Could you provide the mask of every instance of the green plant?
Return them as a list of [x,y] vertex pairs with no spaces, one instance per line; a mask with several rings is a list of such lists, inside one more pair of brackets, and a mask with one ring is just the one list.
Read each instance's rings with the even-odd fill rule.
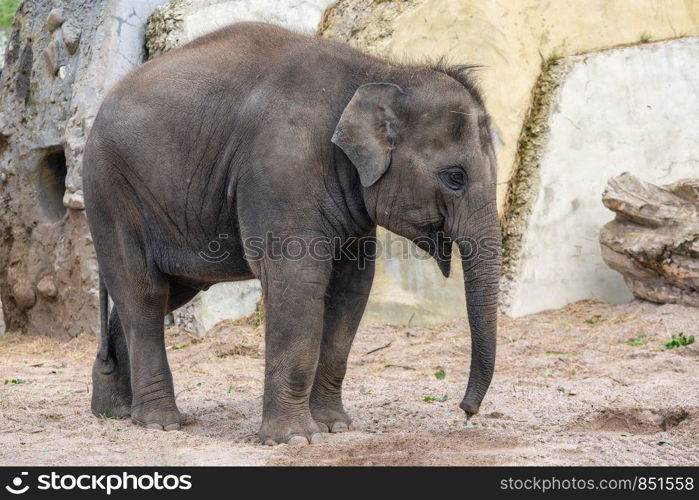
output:
[[26,380],[20,378],[16,378],[14,379],[5,379],[4,382],[5,385],[10,384],[22,384],[26,383]]
[[693,335],[686,338],[683,331],[677,334],[673,334],[671,339],[667,342],[661,346],[661,350],[667,350],[676,348],[687,347],[695,342],[695,338]]
[[641,44],[642,43],[647,43],[651,41],[652,40],[652,36],[648,33],[647,32],[643,32],[640,36],[639,40]]
[[431,396],[427,396],[423,398],[424,403],[425,402],[444,402],[448,400],[449,399],[447,395],[444,395],[444,396],[440,398],[436,398]]
[[587,324],[593,325],[598,323],[603,319],[602,315],[598,314],[596,314],[591,317],[584,320]]
[[559,54],[554,50],[547,55],[546,61],[550,63],[558,59],[560,59],[561,55]]
[[439,379],[437,380],[441,380],[445,379],[446,375],[445,371],[442,369],[441,369],[434,373],[435,378]]
[[644,336],[646,335],[639,335],[638,337],[630,339],[626,342],[627,345],[632,346],[640,346],[645,345],[648,341],[648,339]]
[[12,25],[13,19],[19,3],[19,0],[0,0],[0,28],[10,28]]

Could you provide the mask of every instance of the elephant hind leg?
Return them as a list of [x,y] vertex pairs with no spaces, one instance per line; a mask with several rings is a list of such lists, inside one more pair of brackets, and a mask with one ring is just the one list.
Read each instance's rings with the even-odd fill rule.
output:
[[[116,308],[112,308],[109,320],[105,346],[101,346],[100,352],[104,349],[106,357],[97,356],[93,364],[93,387],[91,408],[94,415],[115,418],[126,418],[130,416],[132,400],[129,355],[123,327]],[[186,304],[198,293],[197,289],[171,282],[167,311],[169,313]]]
[[129,356],[123,329],[117,310],[113,308],[109,317],[106,353],[106,359],[102,359],[99,354],[94,361],[92,374],[93,386],[91,408],[94,415],[115,418],[125,418],[130,416],[132,398],[130,376]]

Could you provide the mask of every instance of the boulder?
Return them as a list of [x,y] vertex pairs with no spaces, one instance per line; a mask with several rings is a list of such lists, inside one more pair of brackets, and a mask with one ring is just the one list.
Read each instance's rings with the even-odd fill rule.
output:
[[600,234],[601,256],[607,264],[622,275],[626,284],[635,297],[659,303],[675,303],[699,308],[699,179],[686,179],[661,187],[642,181],[627,172],[610,180],[601,198],[605,206],[616,213],[616,218],[603,227]]

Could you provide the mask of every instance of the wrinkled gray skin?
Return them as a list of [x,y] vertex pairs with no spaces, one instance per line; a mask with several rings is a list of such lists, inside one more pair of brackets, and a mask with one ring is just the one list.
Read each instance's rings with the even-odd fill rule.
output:
[[[452,242],[465,238],[490,241],[490,257],[474,257],[470,245],[460,243],[472,341],[471,375],[461,407],[469,416],[476,413],[490,383],[494,368],[500,236],[495,199],[496,170],[487,117],[479,96],[460,69],[397,65],[368,56],[337,42],[304,36],[265,24],[245,23],[232,25],[145,64],[123,79],[105,100],[93,126],[84,156],[85,201],[102,279],[103,339],[93,368],[93,413],[130,418],[139,425],[168,430],[182,426],[164,343],[163,317],[214,283],[259,278],[263,287],[266,323],[266,358],[262,424],[258,437],[267,444],[314,442],[322,432],[347,430],[352,422],[342,406],[341,391],[349,350],[370,291],[375,266],[370,260],[364,267],[349,257],[327,260],[306,255],[296,259],[279,259],[252,253],[242,242],[254,237],[297,237],[299,243],[316,237],[339,238],[320,245],[328,248],[356,236],[372,238],[377,224],[417,242],[444,240],[436,235],[443,230],[448,244],[430,250],[447,276]],[[202,258],[213,240],[219,244],[218,259]],[[115,303],[107,323],[106,290]]]

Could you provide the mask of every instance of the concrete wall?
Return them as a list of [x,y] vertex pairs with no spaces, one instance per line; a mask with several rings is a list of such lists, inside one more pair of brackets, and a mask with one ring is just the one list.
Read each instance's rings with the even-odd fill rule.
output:
[[553,90],[540,104],[547,107],[544,113],[533,113],[527,128],[544,131],[537,139],[532,155],[523,155],[524,160],[534,163],[520,165],[526,174],[516,180],[528,188],[519,193],[527,205],[520,218],[508,218],[506,228],[510,239],[521,238],[521,244],[508,243],[508,265],[503,301],[506,313],[516,316],[559,307],[581,299],[596,299],[612,302],[624,302],[632,298],[620,274],[607,267],[600,255],[599,236],[601,227],[615,216],[601,204],[601,196],[608,179],[625,171],[653,184],[665,184],[684,178],[699,176],[699,37],[647,44],[567,58],[550,67],[551,79],[544,78],[539,81]]

